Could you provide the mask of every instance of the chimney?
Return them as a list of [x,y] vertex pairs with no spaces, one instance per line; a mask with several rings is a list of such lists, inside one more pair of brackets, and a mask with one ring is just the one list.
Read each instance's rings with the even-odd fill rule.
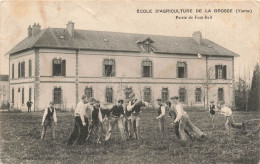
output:
[[36,36],[41,30],[41,27],[38,22],[37,26],[35,22],[34,25],[32,27],[32,36]]
[[32,29],[31,25],[29,25],[28,30],[28,37],[31,37],[32,35]]
[[69,21],[67,25],[67,30],[69,33],[71,38],[72,37],[73,39],[74,35],[74,22],[70,21]]
[[192,37],[196,43],[198,43],[200,46],[202,39],[202,33],[199,31],[195,31],[192,35]]

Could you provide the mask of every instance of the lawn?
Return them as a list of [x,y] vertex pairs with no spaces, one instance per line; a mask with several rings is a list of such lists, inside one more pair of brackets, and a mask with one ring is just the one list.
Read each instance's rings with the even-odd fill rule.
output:
[[[155,118],[157,114],[156,110],[152,111],[144,111],[142,115],[141,127],[142,139],[138,141],[133,140],[121,142],[118,128],[112,133],[111,140],[107,143],[103,143],[99,145],[92,143],[80,146],[75,144],[69,147],[65,144],[73,128],[73,112],[57,112],[58,121],[58,125],[56,129],[57,140],[52,140],[50,131],[48,130],[44,141],[40,140],[42,112],[22,113],[16,113],[0,112],[1,124],[0,134],[1,144],[0,142],[1,163],[93,163],[258,163],[260,158],[259,155],[260,150],[259,135],[259,131],[251,134],[250,130],[255,129],[257,124],[248,124],[247,129],[248,134],[242,134],[240,130],[234,131],[234,138],[230,139],[225,133],[225,118],[218,114],[215,120],[216,129],[213,132],[210,120],[206,111],[188,111],[191,121],[204,132],[205,132],[208,138],[204,141],[197,141],[193,142],[189,140],[186,145],[181,144],[177,139],[170,124],[170,119],[166,118],[166,136],[164,141],[159,133],[158,122]],[[234,118],[236,122],[241,122],[244,120],[259,119],[259,115],[255,113],[238,112],[234,112]],[[105,122],[104,126],[108,125]]]

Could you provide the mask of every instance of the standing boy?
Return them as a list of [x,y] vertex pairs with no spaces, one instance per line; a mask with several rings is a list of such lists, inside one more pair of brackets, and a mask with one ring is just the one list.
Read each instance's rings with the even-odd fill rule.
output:
[[210,101],[209,111],[210,113],[210,117],[212,121],[212,127],[214,130],[215,125],[214,127],[214,122],[215,108],[214,101]]
[[123,120],[124,114],[123,105],[122,107],[123,103],[123,100],[121,99],[119,99],[116,106],[115,104],[107,113],[108,114],[106,114],[109,119],[109,126],[105,139],[106,141],[109,140],[109,139],[114,128],[115,124],[119,124],[118,125],[121,135],[121,137],[123,141],[126,140],[124,130]]
[[97,140],[96,141],[96,143],[100,144],[101,142],[100,140],[102,132],[102,124],[103,120],[100,106],[100,101],[97,101],[96,99],[94,106],[93,105],[92,118],[92,126],[90,127],[89,136],[89,137],[93,136],[93,139]]
[[[56,111],[53,105],[53,102],[50,102],[49,105],[51,105],[47,108],[45,110],[43,115],[42,122],[41,126],[43,126],[43,128],[41,136],[41,140],[43,140],[45,137],[46,132],[48,125],[51,128],[53,136],[53,139],[55,139],[55,127],[57,124],[57,120]],[[54,122],[54,126],[53,124]]]
[[77,141],[77,143],[80,144],[84,143],[84,134],[86,130],[86,126],[88,122],[87,118],[85,116],[85,109],[86,97],[84,94],[81,98],[81,101],[79,102],[78,103],[75,110],[75,122],[73,132],[71,134],[67,143],[67,145],[71,145],[73,144],[76,139]]
[[142,110],[141,112],[141,107],[142,107],[144,103],[140,100],[138,100],[135,98],[135,94],[133,93],[132,92],[129,96],[130,101],[129,102],[128,106],[127,107],[127,111],[131,111],[131,120],[133,131],[135,135],[135,139],[138,140],[140,139],[140,126],[141,114]]
[[179,122],[179,130],[180,136],[183,141],[185,141],[187,140],[186,137],[184,130],[187,127],[200,137],[202,139],[206,138],[205,137],[205,134],[199,129],[194,125],[192,123],[189,118],[188,114],[183,110],[183,107],[181,103],[179,103],[179,97],[177,96],[175,96],[171,98],[172,101],[175,106],[175,110],[177,114],[176,118],[173,123],[175,124]]
[[28,100],[26,104],[28,108],[28,113],[31,112],[31,108],[32,102],[31,100]]
[[133,135],[132,137],[132,130],[131,115],[131,111],[129,111],[127,110],[127,106],[129,102],[129,101],[128,99],[125,103],[124,108],[124,113],[125,117],[124,120],[125,130],[128,137],[128,139],[132,139]]
[[220,105],[221,111],[220,109],[220,114],[223,114],[226,118],[225,128],[226,128],[228,136],[229,135],[231,135],[232,129],[230,128],[243,128],[243,130],[245,130],[245,126],[244,123],[235,123],[233,119],[232,111],[229,107],[225,106],[225,102],[223,101],[219,103]]
[[162,103],[162,101],[159,97],[157,100],[158,106],[159,104],[158,112],[158,116],[155,118],[159,120],[159,127],[161,134],[162,132],[163,138],[165,134],[164,129],[165,115],[165,108]]

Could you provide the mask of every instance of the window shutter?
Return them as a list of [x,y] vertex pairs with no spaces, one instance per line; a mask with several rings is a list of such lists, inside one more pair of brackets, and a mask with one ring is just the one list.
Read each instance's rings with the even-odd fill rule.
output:
[[184,77],[187,78],[187,64],[185,62],[184,69]]
[[52,64],[52,76],[54,76],[55,75],[54,70],[54,63],[55,59],[53,59]]
[[18,78],[20,78],[20,61],[18,64]]
[[223,79],[224,79],[228,78],[226,76],[226,65],[224,65],[223,68]]
[[23,62],[22,67],[23,65],[23,70],[22,68],[23,73],[23,77],[25,77],[25,62]]
[[215,65],[215,79],[218,79],[218,65]]
[[115,70],[116,72],[115,67],[115,60],[112,60],[112,76],[115,76]]
[[153,77],[153,65],[151,61],[150,64],[150,77]]
[[14,64],[12,64],[12,79],[14,79]]
[[142,61],[141,68],[142,66],[141,71],[141,77],[144,77],[144,61]]
[[61,67],[61,74],[62,76],[66,76],[66,60],[62,60]]
[[102,63],[102,72],[104,78],[105,76],[105,58]]

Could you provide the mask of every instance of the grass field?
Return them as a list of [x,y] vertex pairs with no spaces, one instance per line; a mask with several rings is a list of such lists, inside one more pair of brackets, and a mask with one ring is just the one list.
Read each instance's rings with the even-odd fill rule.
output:
[[[193,111],[187,112],[190,116],[191,121],[207,135],[207,140],[203,141],[197,141],[193,142],[189,140],[186,145],[181,144],[177,139],[170,124],[170,119],[167,117],[166,126],[166,136],[163,141],[159,132],[158,123],[156,119],[156,111],[145,111],[142,115],[142,125],[141,130],[142,136],[142,140],[136,141],[132,140],[123,142],[120,139],[120,135],[117,127],[112,135],[110,142],[98,145],[91,143],[82,146],[74,145],[70,147],[66,146],[67,139],[72,131],[74,125],[72,112],[57,112],[58,120],[58,125],[56,129],[56,133],[57,137],[55,141],[52,140],[50,131],[48,130],[44,141],[40,141],[40,134],[42,129],[41,124],[41,120],[43,112],[21,113],[0,113],[1,129],[0,142],[1,163],[92,163],[258,163],[260,158],[259,155],[260,149],[259,136],[259,132],[251,134],[250,133],[242,134],[239,130],[235,132],[233,139],[228,138],[225,132],[225,118],[218,114],[215,120],[216,129],[212,131],[211,123],[207,112],[199,111]],[[234,112],[234,118],[236,122],[241,122],[245,120],[260,118],[256,113]],[[250,125],[247,130],[253,129],[257,127]]]

